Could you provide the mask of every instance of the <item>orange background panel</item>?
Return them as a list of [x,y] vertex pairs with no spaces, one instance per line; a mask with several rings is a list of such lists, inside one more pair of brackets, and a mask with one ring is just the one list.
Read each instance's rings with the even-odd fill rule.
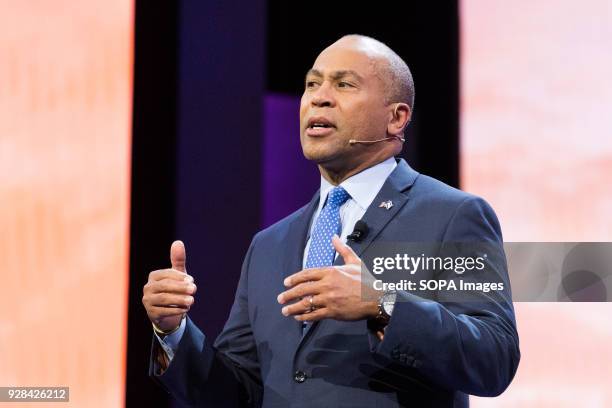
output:
[[[0,158],[0,258],[2,262],[2,294],[0,298],[0,386],[70,386],[70,403],[61,406],[98,407],[122,406],[124,399],[129,233],[129,204],[133,3],[125,0],[49,1],[22,1],[0,0]],[[18,404],[39,407],[52,404]]]
[[[581,2],[570,0],[461,0],[460,5],[461,33],[461,184],[465,190],[484,196],[496,210],[503,228],[505,241],[612,241],[612,191],[609,184],[612,171],[612,75],[612,7],[609,0],[592,0]],[[472,398],[472,407],[608,407],[612,406],[612,303],[519,303],[515,305],[523,359],[515,379],[504,395],[494,399]]]

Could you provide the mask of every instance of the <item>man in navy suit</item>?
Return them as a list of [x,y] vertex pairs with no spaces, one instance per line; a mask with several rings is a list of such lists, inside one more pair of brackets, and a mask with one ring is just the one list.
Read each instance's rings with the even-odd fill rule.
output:
[[[336,407],[468,407],[468,395],[497,396],[507,388],[517,370],[520,354],[499,222],[487,202],[412,170],[405,161],[393,159],[402,149],[404,131],[411,118],[414,95],[412,77],[406,64],[387,46],[369,37],[353,35],[344,37],[324,50],[307,73],[300,111],[301,143],[305,157],[317,164],[321,174],[321,188],[307,205],[255,236],[246,254],[231,313],[221,334],[213,342],[186,316],[197,289],[185,269],[185,248],[179,240],[171,245],[171,268],[151,272],[142,299],[154,329],[150,374],[183,404],[191,406]],[[376,290],[362,272],[362,260],[373,255],[374,247],[381,242],[485,243],[502,254],[487,261],[488,272],[504,286],[497,293],[473,292],[469,300],[461,301],[442,290],[425,299],[407,291]],[[424,278],[439,278],[436,272],[424,272]],[[358,233],[351,235],[360,219]]]

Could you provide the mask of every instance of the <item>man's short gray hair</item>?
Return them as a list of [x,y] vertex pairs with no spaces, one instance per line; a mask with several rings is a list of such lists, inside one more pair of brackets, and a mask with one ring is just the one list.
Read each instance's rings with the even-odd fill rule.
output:
[[380,41],[370,37],[358,34],[350,34],[339,39],[358,40],[367,44],[367,48],[386,60],[388,64],[377,64],[377,68],[381,70],[382,78],[385,84],[385,90],[387,103],[394,103],[399,102],[406,103],[412,111],[414,100],[414,96],[415,92],[413,78],[410,69],[403,59],[388,46]]

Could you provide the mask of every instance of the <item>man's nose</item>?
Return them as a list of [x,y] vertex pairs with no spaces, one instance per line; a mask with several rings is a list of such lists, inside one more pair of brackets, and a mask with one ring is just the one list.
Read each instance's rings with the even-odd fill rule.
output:
[[335,101],[331,92],[329,85],[323,83],[315,92],[312,96],[311,104],[316,107],[332,107],[335,105]]

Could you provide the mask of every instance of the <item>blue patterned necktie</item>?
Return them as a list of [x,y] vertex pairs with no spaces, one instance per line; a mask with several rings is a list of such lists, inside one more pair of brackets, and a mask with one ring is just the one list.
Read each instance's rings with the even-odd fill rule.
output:
[[340,235],[341,231],[341,225],[339,211],[340,207],[351,197],[342,186],[337,186],[332,189],[328,195],[327,201],[318,218],[312,232],[310,245],[306,262],[306,268],[310,268],[326,266],[330,266],[334,263],[335,251],[332,242],[332,238],[334,234]]
[[[334,234],[340,235],[341,231],[341,225],[339,211],[340,207],[351,197],[342,186],[336,186],[328,194],[327,201],[320,214],[312,231],[310,245],[306,262],[306,268],[313,268],[333,265],[335,256],[335,249],[332,243],[332,238]],[[308,323],[303,324],[303,330],[305,333]]]

